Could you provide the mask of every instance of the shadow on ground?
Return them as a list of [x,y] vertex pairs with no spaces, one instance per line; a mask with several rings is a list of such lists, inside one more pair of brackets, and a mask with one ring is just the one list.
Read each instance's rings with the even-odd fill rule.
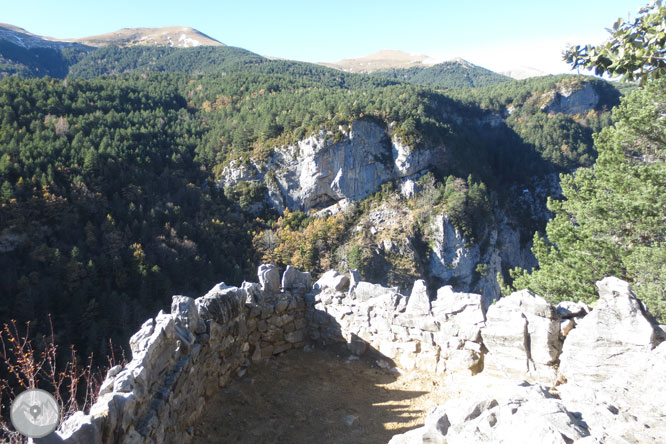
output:
[[291,443],[387,443],[393,434],[402,433],[421,424],[428,407],[415,401],[427,394],[427,390],[410,390],[415,384],[413,379],[401,383],[397,374],[391,370],[389,362],[372,351],[367,352],[361,359],[350,358],[345,347],[332,347],[292,351],[264,363],[251,367],[245,377],[233,382],[208,401],[205,411],[194,429],[194,443]]

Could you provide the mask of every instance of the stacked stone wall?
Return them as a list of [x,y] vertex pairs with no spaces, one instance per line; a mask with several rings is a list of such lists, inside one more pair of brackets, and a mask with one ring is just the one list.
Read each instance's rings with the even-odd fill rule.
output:
[[[245,283],[239,288],[220,284],[198,299],[174,295],[170,313],[163,312],[146,321],[130,341],[132,359],[127,365],[111,368],[102,386],[98,400],[87,415],[80,411],[66,421],[59,430],[60,442],[93,444],[112,443],[186,443],[192,438],[192,428],[212,394],[246,373],[247,367],[312,341],[325,345],[343,344],[355,355],[375,353],[381,365],[429,373],[434,377],[480,374],[468,388],[470,417],[457,414],[459,399],[432,412],[424,427],[395,437],[391,442],[408,444],[461,438],[462,442],[510,442],[518,424],[541,424],[537,436],[534,427],[520,431],[540,442],[552,442],[550,435],[567,437],[562,442],[582,441],[591,435],[600,442],[613,435],[625,437],[627,442],[646,442],[666,432],[662,419],[666,413],[661,404],[644,402],[649,393],[666,393],[666,385],[654,383],[666,370],[664,334],[626,282],[610,277],[598,282],[600,300],[594,310],[581,303],[562,303],[556,307],[526,290],[509,295],[486,308],[481,295],[456,292],[447,285],[429,298],[424,281],[416,281],[410,295],[363,281],[353,272],[348,276],[330,270],[312,285],[310,274],[288,267],[281,277],[275,265],[262,265],[258,272],[259,283]],[[485,378],[500,378],[493,386],[511,388],[507,393],[470,393]],[[509,381],[527,381],[513,387]],[[559,399],[553,399],[552,391],[559,392]],[[498,417],[514,418],[496,422]],[[438,424],[453,425],[443,429]]]
[[[234,378],[244,376],[249,365],[291,349],[304,347],[305,341],[305,287],[286,283],[290,291],[280,291],[280,282],[246,283],[240,288],[219,284],[199,299],[174,295],[170,313],[160,312],[157,316],[146,321],[130,340],[132,360],[124,366],[116,366],[109,371],[101,389],[99,398],[88,415],[78,412],[64,423],[59,430],[60,439],[65,442],[90,444],[115,443],[134,444],[183,443],[192,440],[192,426],[203,412],[207,400],[221,388],[229,384]],[[277,274],[271,273],[273,281]]]

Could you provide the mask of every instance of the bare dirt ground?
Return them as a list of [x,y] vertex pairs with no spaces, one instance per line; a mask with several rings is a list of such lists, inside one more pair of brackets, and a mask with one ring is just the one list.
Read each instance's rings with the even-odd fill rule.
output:
[[350,360],[348,355],[330,350],[315,349],[310,351],[291,351],[262,364],[251,366],[244,377],[234,381],[207,402],[205,412],[194,429],[194,443],[291,444],[319,443],[326,444],[387,443],[392,436],[422,425],[428,410],[446,400],[448,395],[444,387],[427,375],[420,375],[414,372],[401,375],[379,366],[373,357]]

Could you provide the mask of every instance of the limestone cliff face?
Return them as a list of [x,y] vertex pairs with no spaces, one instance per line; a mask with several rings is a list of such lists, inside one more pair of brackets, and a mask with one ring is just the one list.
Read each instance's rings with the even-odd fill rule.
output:
[[333,134],[322,131],[295,144],[276,148],[264,166],[253,163],[249,166],[241,166],[236,162],[232,162],[224,169],[222,183],[226,187],[233,186],[242,181],[252,181],[265,182],[268,189],[268,203],[280,212],[287,208],[294,210],[306,210],[325,207],[343,199],[357,200],[362,199],[379,189],[380,185],[388,181],[412,175],[431,166],[436,156],[434,150],[422,149],[416,150],[402,143],[396,138],[391,138],[386,128],[374,122],[366,120],[355,120],[348,130],[340,129],[340,134]]
[[599,94],[593,85],[589,83],[585,83],[582,87],[576,88],[561,86],[557,89],[548,93],[549,97],[546,103],[542,108],[547,112],[552,113],[560,113],[572,115],[582,114],[594,108],[599,104],[600,100]]
[[427,266],[428,276],[442,284],[451,285],[457,291],[482,293],[485,308],[501,297],[500,289],[496,275],[516,266],[529,267],[536,265],[536,260],[530,250],[530,245],[521,245],[520,234],[517,229],[513,228],[502,211],[495,211],[495,223],[489,226],[481,239],[472,245],[453,225],[446,214],[436,215],[431,224],[433,235],[433,241]]

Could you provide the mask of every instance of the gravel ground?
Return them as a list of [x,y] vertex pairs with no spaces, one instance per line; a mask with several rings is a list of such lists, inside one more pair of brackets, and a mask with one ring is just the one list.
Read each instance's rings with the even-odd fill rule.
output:
[[291,444],[320,443],[324,444],[387,443],[392,436],[422,425],[428,410],[446,400],[448,395],[441,384],[430,375],[420,375],[414,372],[401,375],[388,369],[386,363],[371,357],[355,359],[344,352],[338,353],[331,350],[313,349],[288,352],[261,364],[250,366],[247,375],[233,382],[209,400],[205,412],[194,429],[194,443]]

